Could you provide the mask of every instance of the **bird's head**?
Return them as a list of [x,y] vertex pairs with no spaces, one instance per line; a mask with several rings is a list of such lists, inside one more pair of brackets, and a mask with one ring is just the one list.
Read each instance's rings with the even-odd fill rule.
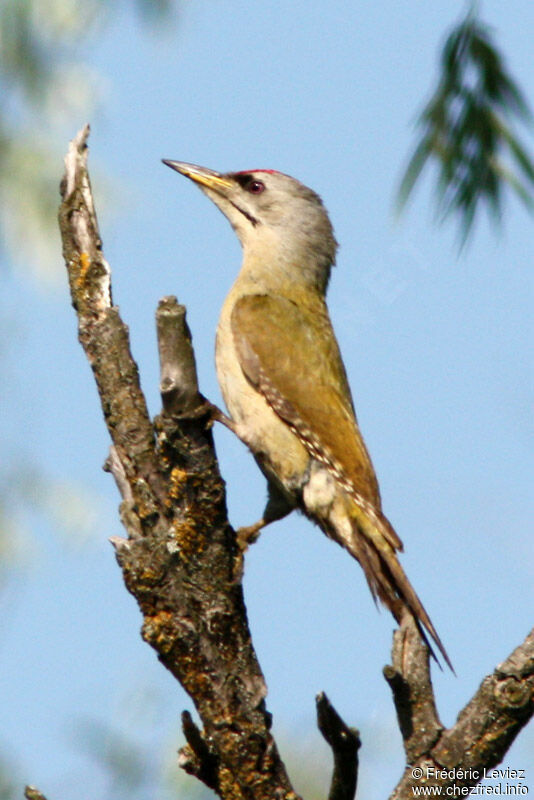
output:
[[165,164],[195,182],[226,216],[240,239],[246,258],[252,263],[259,258],[269,258],[274,270],[277,266],[295,280],[309,282],[322,291],[326,290],[331,267],[334,263],[337,245],[327,212],[319,196],[294,178],[276,171],[259,169],[222,174],[203,167],[165,159]]

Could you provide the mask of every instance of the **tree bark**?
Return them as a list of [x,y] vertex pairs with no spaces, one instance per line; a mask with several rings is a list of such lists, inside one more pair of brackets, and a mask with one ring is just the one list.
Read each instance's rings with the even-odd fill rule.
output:
[[[185,319],[185,310],[173,296],[161,300],[156,315],[161,372],[162,413],[151,422],[130,348],[128,330],[112,302],[110,270],[102,251],[87,168],[88,125],[72,140],[66,159],[59,219],[73,305],[77,314],[80,340],[93,371],[112,445],[106,468],[113,474],[122,497],[120,515],[129,537],[112,539],[128,590],[136,597],[144,619],[141,634],[192,698],[203,726],[201,730],[186,711],[181,721],[187,744],[180,750],[180,765],[226,800],[297,800],[270,730],[272,720],[265,706],[266,684],[252,644],[241,583],[242,555],[227,517],[224,484],[219,472],[212,439],[213,407],[199,394],[191,338]],[[428,771],[472,769],[472,776],[461,784],[472,787],[478,780],[474,772],[497,764],[533,712],[534,666],[534,634],[486,679],[451,729],[445,730],[438,718],[430,678],[428,653],[410,617],[405,618],[394,639],[392,666],[385,668],[385,676],[393,690],[408,766],[391,798],[411,800],[416,783],[443,787],[451,783]],[[329,800],[352,800],[356,791],[359,739],[322,694],[317,697],[318,726],[333,752],[334,764]],[[424,780],[413,777],[415,768],[423,770]]]
[[[500,763],[517,735],[534,714],[534,629],[529,633],[523,643],[483,681],[474,696],[461,711],[454,726],[446,730],[438,718],[430,675],[428,650],[421,640],[413,620],[406,616],[399,630],[395,632],[392,656],[393,664],[384,668],[384,674],[392,690],[400,728],[403,738],[407,767],[389,800],[407,800],[414,797],[421,786],[440,787],[440,795],[456,797],[464,795],[485,777],[485,772]],[[450,787],[455,787],[454,794],[446,791]]]
[[200,732],[188,715],[183,716],[187,743],[180,756],[182,767],[200,778],[223,798],[296,799],[270,731],[271,718],[265,707],[266,685],[251,642],[241,583],[241,556],[227,518],[224,485],[219,473],[212,440],[210,407],[198,392],[192,347],[183,309],[173,297],[161,301],[157,314],[162,381],[163,412],[151,423],[140,385],[137,367],[130,352],[128,330],[112,303],[109,268],[103,256],[86,166],[88,127],[71,142],[62,189],[60,225],[73,305],[78,315],[79,337],[95,376],[108,429],[113,443],[107,468],[113,473],[122,496],[121,517],[129,538],[112,540],[127,588],[136,597],[143,615],[142,637],[157,650],[158,656],[193,699],[204,728]]

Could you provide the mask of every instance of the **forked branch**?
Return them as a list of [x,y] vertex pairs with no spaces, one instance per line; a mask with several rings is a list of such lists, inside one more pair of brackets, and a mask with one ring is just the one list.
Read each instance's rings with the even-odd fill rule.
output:
[[[252,645],[241,584],[242,556],[227,518],[224,485],[219,473],[212,438],[213,408],[198,392],[194,355],[183,309],[172,296],[162,299],[156,314],[161,372],[162,414],[151,421],[140,385],[137,367],[131,355],[128,330],[112,303],[110,270],[102,251],[87,168],[87,126],[72,140],[67,157],[59,219],[73,305],[77,313],[80,339],[95,377],[112,446],[106,467],[114,476],[122,497],[121,518],[129,537],[112,540],[127,588],[136,598],[144,618],[142,635],[192,698],[203,727],[197,727],[188,711],[181,718],[187,743],[180,753],[180,764],[226,800],[297,800],[270,731],[271,719],[265,707],[266,685]],[[426,785],[444,786],[448,783],[428,771],[437,767],[482,770],[498,763],[515,737],[534,712],[534,633],[486,679],[451,729],[446,730],[439,720],[431,684],[427,651],[412,620],[408,615],[395,635],[392,664],[384,672],[392,689],[409,765],[391,798],[413,800],[414,766],[422,768]],[[359,739],[357,732],[346,725],[322,693],[317,699],[318,726],[334,752],[334,770],[329,800],[352,800],[356,791]]]
[[423,785],[441,787],[443,796],[449,786],[457,797],[462,788],[473,787],[483,779],[485,772],[500,763],[517,735],[534,714],[534,630],[529,633],[523,643],[517,647],[509,657],[484,679],[474,696],[461,711],[454,726],[446,730],[438,718],[430,676],[428,652],[421,640],[411,617],[406,617],[399,630],[395,632],[392,657],[393,665],[385,668],[384,674],[392,690],[406,755],[406,769],[390,800],[406,800],[415,796],[415,791]]

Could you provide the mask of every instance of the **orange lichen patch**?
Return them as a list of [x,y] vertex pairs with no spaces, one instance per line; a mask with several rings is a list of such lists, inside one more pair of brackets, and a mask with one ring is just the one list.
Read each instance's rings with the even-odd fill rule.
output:
[[205,546],[204,536],[199,535],[195,524],[192,519],[186,519],[172,526],[172,531],[179,547],[181,558],[185,561],[189,561],[191,557],[200,553],[204,550]]
[[166,501],[167,506],[169,507],[181,496],[186,483],[188,475],[186,471],[175,466],[170,473],[168,497]]
[[148,568],[142,570],[138,575],[138,580],[144,584],[152,585],[159,579],[160,575],[158,571]]
[[87,273],[91,264],[91,260],[87,252],[81,252],[79,258],[79,263],[80,269],[79,274],[77,278],[77,288],[79,289],[84,284],[86,279]]
[[[268,779],[264,784],[264,777],[260,772],[257,764],[251,763],[248,768],[248,775],[245,771],[247,768],[242,765],[240,777],[240,782],[236,781],[234,773],[222,764],[218,773],[220,789],[222,797],[229,800],[239,800],[250,796],[252,790],[253,796],[264,797],[270,797]],[[283,800],[300,800],[299,796],[293,791],[286,791],[283,796]],[[244,779],[247,783],[245,788],[241,782]]]
[[212,694],[212,684],[210,678],[203,669],[205,670],[205,664],[199,664],[197,659],[190,658],[187,663],[184,658],[183,663],[185,667],[184,673],[181,678],[185,690],[190,694],[195,693],[195,697],[211,698]]
[[139,518],[143,521],[150,519],[150,517],[154,516],[157,512],[152,503],[137,503],[137,511]]
[[246,798],[230,770],[223,766],[219,770],[219,784],[221,792],[221,796],[224,798],[231,798],[236,800],[240,800]]
[[173,617],[171,613],[166,611],[160,611],[156,614],[151,616],[145,616],[143,628],[143,634],[144,638],[157,648],[160,653],[165,653],[169,652],[174,644],[175,639],[173,627]]

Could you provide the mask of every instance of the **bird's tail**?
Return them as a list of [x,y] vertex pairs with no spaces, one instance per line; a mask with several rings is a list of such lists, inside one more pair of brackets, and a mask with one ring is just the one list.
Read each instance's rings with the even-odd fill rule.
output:
[[349,510],[351,523],[349,532],[347,525],[336,527],[334,538],[358,560],[364,572],[372,594],[375,600],[380,599],[400,624],[403,610],[407,608],[414,618],[422,637],[435,660],[440,664],[426,635],[427,631],[453,673],[455,671],[438,634],[423,605],[407,577],[397,557],[396,550],[402,550],[402,543],[385,517],[373,509],[365,509],[351,500]]

